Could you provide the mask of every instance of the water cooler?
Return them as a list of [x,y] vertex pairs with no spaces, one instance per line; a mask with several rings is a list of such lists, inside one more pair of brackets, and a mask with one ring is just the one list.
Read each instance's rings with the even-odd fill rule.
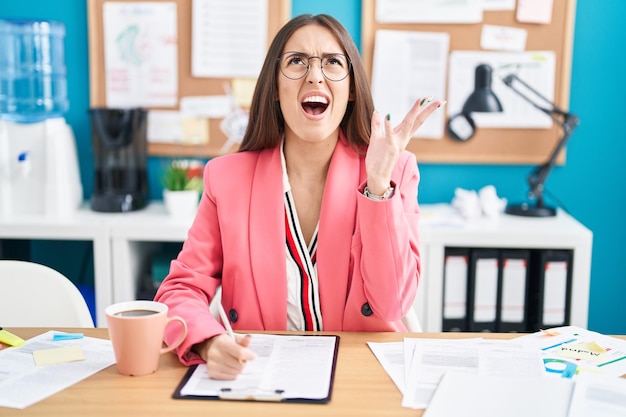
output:
[[52,21],[18,20],[0,20],[0,216],[8,217],[17,214],[41,214],[55,216],[62,216],[74,213],[82,201],[83,195],[74,135],[63,116],[68,109],[66,70],[64,60],[64,45],[65,29],[63,23]]

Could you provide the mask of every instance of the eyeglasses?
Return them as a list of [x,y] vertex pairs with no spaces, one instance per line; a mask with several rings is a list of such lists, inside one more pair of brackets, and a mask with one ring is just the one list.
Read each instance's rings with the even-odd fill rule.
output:
[[310,71],[310,61],[314,58],[320,59],[320,68],[324,77],[331,81],[341,81],[347,77],[351,68],[351,62],[344,54],[327,54],[322,57],[316,56],[308,56],[301,52],[289,51],[281,55],[277,60],[280,64],[280,69],[284,76],[295,81],[302,78]]

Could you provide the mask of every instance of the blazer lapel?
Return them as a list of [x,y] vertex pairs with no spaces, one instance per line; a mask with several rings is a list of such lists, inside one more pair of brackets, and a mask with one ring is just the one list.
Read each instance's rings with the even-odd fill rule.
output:
[[322,316],[325,330],[341,330],[343,325],[344,307],[346,302],[350,276],[350,255],[352,240],[355,229],[356,209],[356,191],[361,181],[361,162],[358,154],[352,150],[342,134],[336,146],[331,162],[326,182],[320,217],[319,233],[317,253],[317,265]]
[[286,300],[287,296],[285,248],[284,204],[282,178],[282,171],[280,157],[280,147],[271,149],[260,152],[251,191],[249,238],[252,267],[252,281],[255,287],[264,328],[268,330],[278,330],[285,329],[287,318]]

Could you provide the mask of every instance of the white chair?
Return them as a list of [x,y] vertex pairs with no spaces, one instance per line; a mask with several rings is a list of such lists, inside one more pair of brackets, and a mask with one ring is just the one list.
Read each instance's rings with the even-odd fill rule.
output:
[[403,323],[407,328],[408,332],[422,332],[423,330],[416,311],[414,307],[412,307],[406,316],[402,319]]
[[69,279],[59,272],[47,266],[32,262],[11,260],[0,260],[0,326],[7,327],[74,327],[93,328],[94,324],[87,303],[78,289]]

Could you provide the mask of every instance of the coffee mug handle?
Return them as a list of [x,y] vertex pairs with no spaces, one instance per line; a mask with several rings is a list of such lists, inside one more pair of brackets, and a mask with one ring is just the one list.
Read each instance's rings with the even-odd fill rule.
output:
[[183,333],[179,339],[174,343],[173,344],[168,346],[168,347],[161,348],[161,354],[172,351],[174,349],[181,345],[187,334],[187,325],[184,319],[178,316],[171,316],[173,317],[168,317],[166,320],[166,327],[170,322],[175,321],[179,321],[182,325],[184,329]]

